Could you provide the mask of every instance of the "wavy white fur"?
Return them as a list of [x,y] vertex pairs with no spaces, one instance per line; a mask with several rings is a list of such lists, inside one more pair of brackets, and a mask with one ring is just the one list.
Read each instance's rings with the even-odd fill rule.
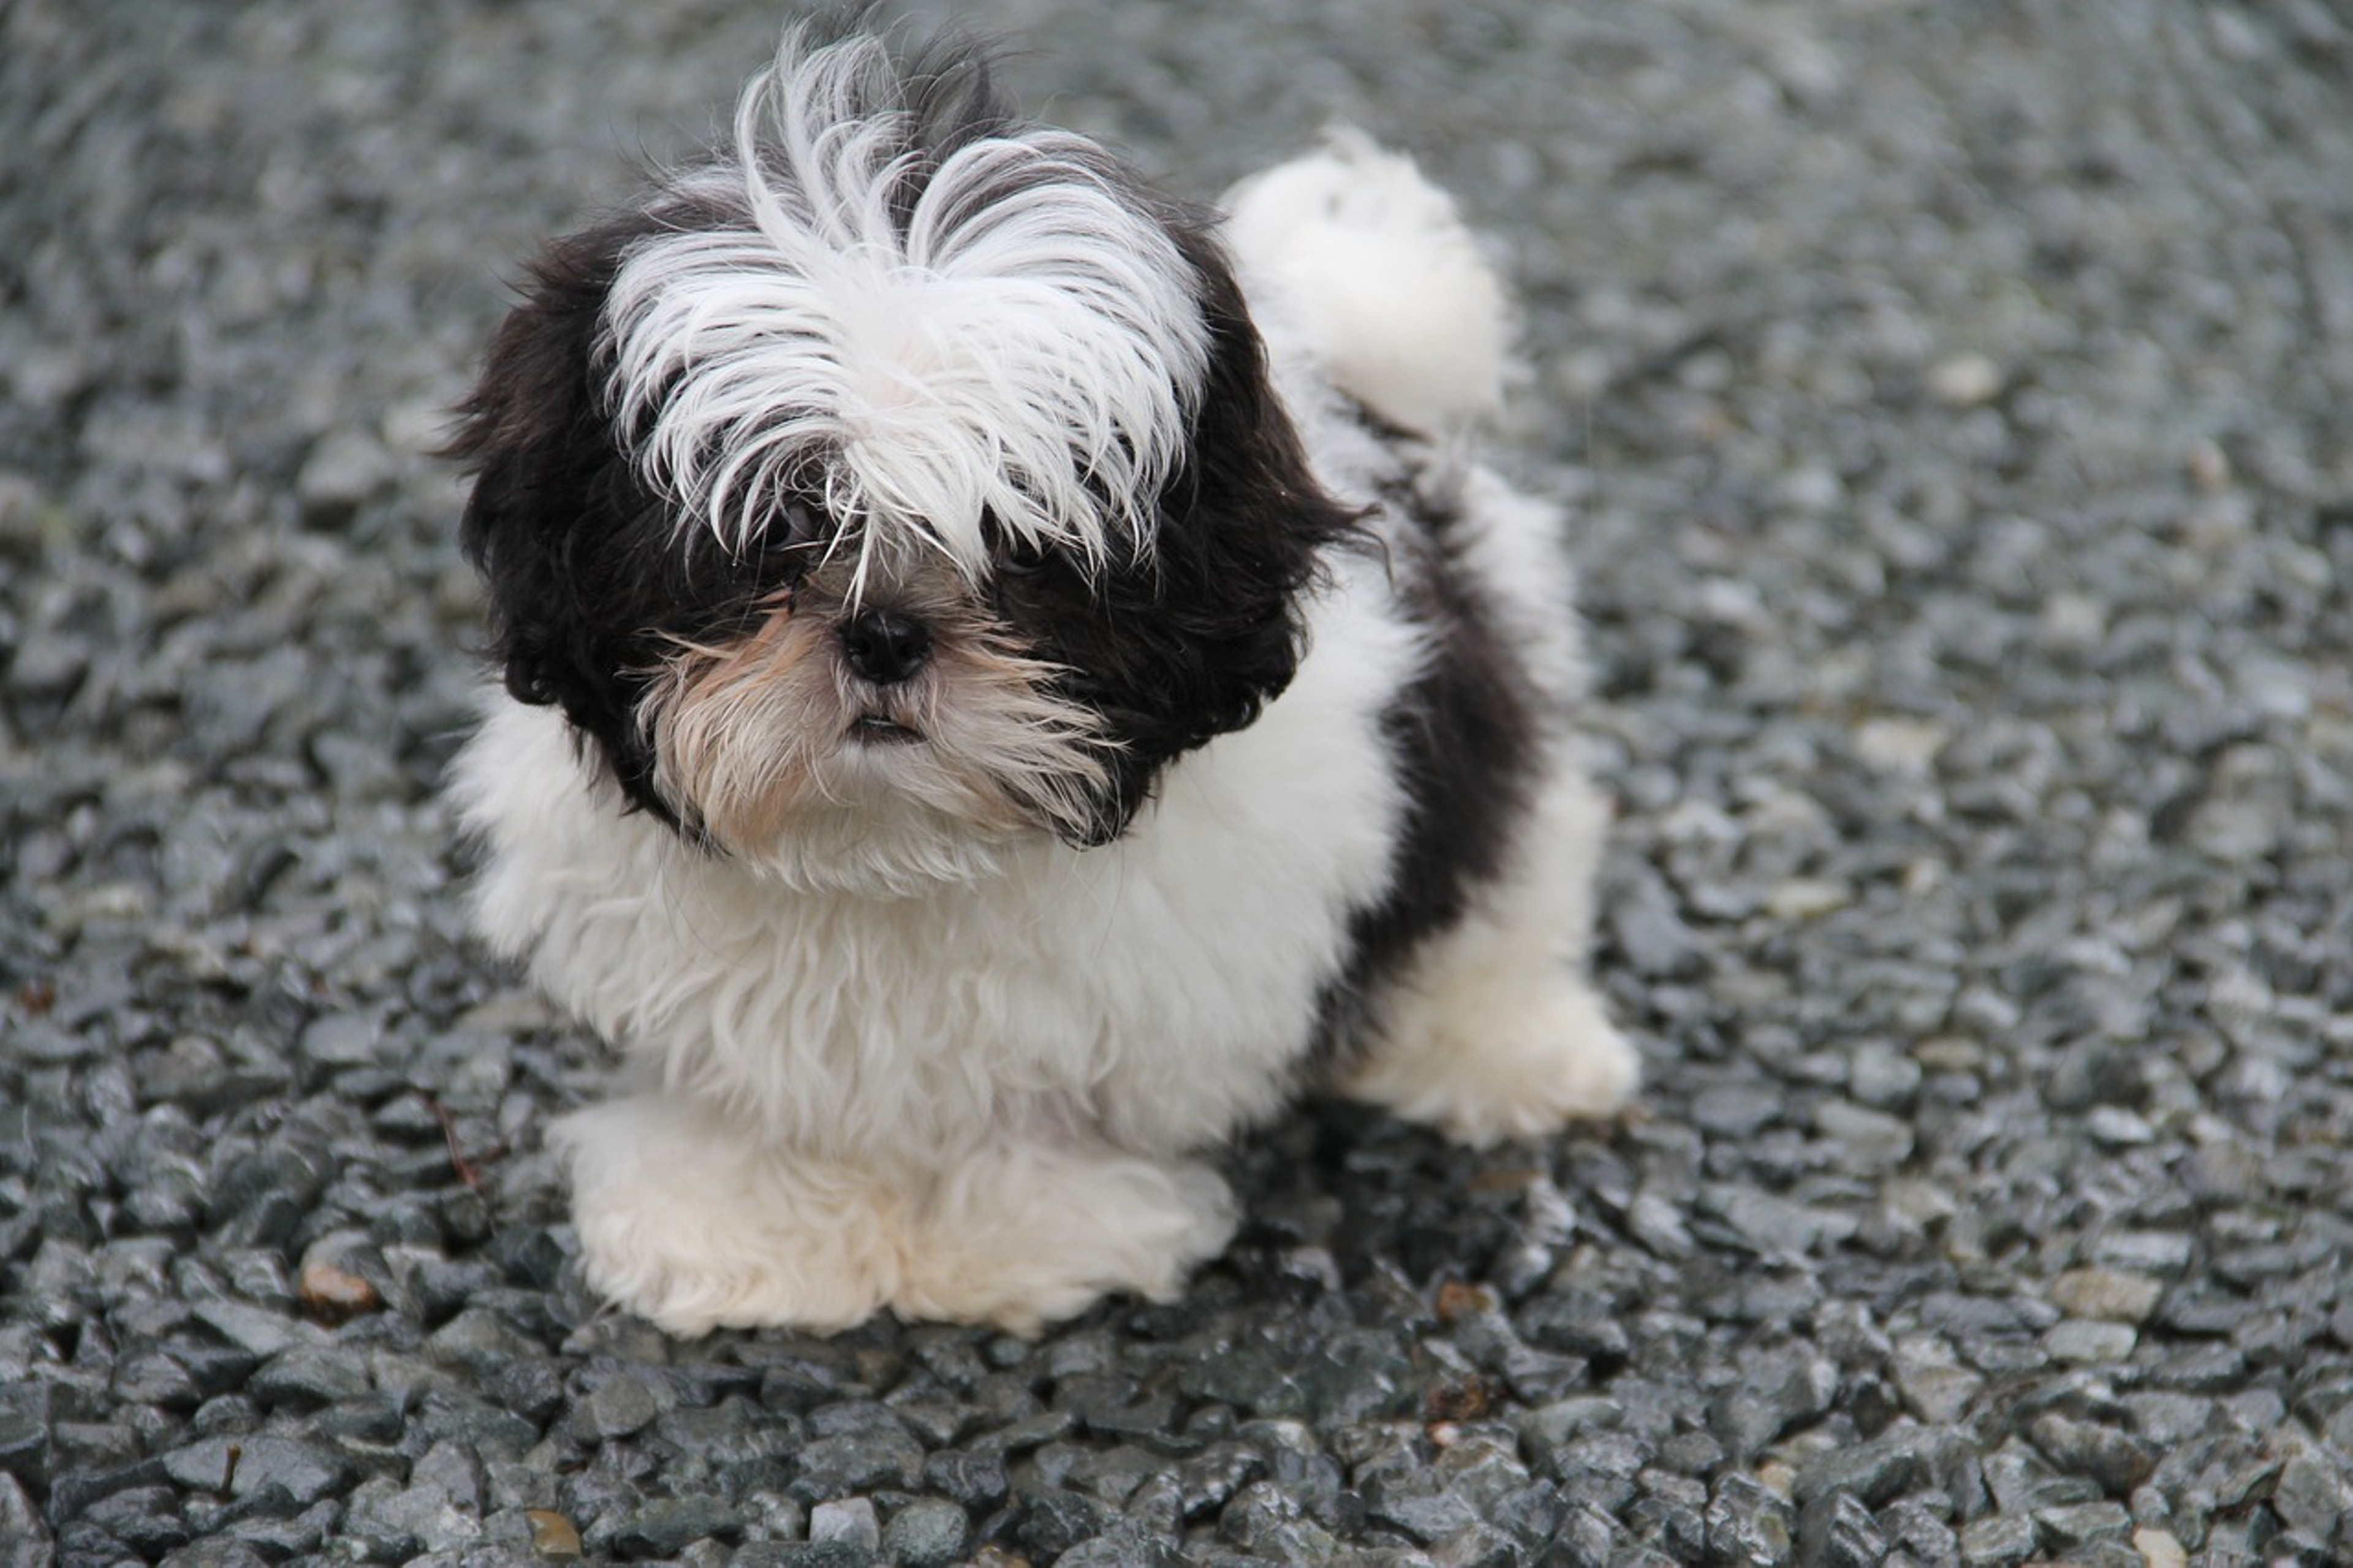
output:
[[[1121,536],[1148,539],[1154,498],[1180,456],[1187,414],[1207,364],[1207,332],[1172,239],[1112,188],[1099,152],[1079,137],[1032,126],[975,141],[948,153],[902,224],[892,211],[899,116],[864,111],[892,68],[884,42],[860,38],[806,53],[798,32],[740,101],[731,174],[697,183],[689,193],[741,219],[717,230],[685,226],[634,247],[613,284],[609,307],[619,428],[638,432],[637,458],[680,507],[739,552],[755,545],[760,519],[795,479],[796,455],[831,450],[827,510],[869,520],[871,542],[896,532],[926,540],[976,577],[987,563],[986,514],[1019,539],[1102,557]],[[763,140],[777,144],[796,183],[766,177]]]
[[[775,1321],[838,1328],[881,1309],[1031,1329],[1118,1289],[1165,1296],[1231,1234],[1230,1197],[1199,1156],[1293,1092],[1358,910],[1387,888],[1408,804],[1383,717],[1431,654],[1377,552],[1341,556],[1304,605],[1309,648],[1291,686],[1252,723],[1174,762],[1134,825],[1107,847],[1078,850],[1042,833],[1003,842],[904,896],[828,889],[702,852],[619,801],[571,742],[560,713],[494,697],[456,766],[452,795],[490,851],[474,894],[477,927],[639,1069],[630,1096],[565,1117],[554,1134],[571,1163],[585,1268],[596,1288],[675,1332]],[[842,188],[763,213],[756,235],[664,237],[624,271],[623,383],[668,392],[655,438],[669,473],[709,519],[765,482],[763,443],[729,448],[735,420],[812,374],[838,402],[790,416],[855,422],[925,342],[953,367],[962,306],[925,308],[902,342],[844,304],[885,298],[903,259],[873,249],[860,194],[877,174],[851,143],[827,149]],[[1509,871],[1411,962],[1351,1090],[1482,1142],[1616,1110],[1632,1088],[1636,1064],[1579,972],[1605,813],[1555,723],[1540,738],[1542,790],[1510,846]],[[1271,205],[1270,192],[1336,184],[1362,154],[1330,151],[1261,178],[1230,237],[1284,393],[1323,483],[1343,500],[1366,502],[1401,476],[1398,458],[1344,408],[1334,387],[1400,421],[1443,426],[1482,413],[1506,373],[1503,339],[1444,310],[1335,312],[1329,299],[1374,300],[1414,278],[1470,288],[1472,323],[1500,323],[1500,297],[1448,205],[1398,160],[1379,164],[1378,245],[1351,202]],[[1118,433],[1008,416],[1052,389],[985,378],[905,388],[924,462],[860,475],[874,504],[963,519],[1030,467],[1045,473],[1079,444],[1101,461],[1164,467],[1194,349],[1166,284],[1145,278],[1142,338],[1168,351],[1180,384],[1157,391],[1080,331],[1083,373],[1109,374]],[[1450,479],[1464,567],[1534,660],[1556,709],[1581,689],[1556,515],[1468,468]],[[993,232],[994,244],[1049,255],[1089,199],[1084,180]],[[799,324],[779,336],[723,328],[754,304]],[[1035,527],[1078,526],[1045,485]],[[814,100],[779,111],[809,136],[824,118]],[[1091,265],[1129,241],[1125,229],[1083,247]],[[984,276],[969,301],[1013,299]],[[1438,365],[1425,384],[1398,367]]]

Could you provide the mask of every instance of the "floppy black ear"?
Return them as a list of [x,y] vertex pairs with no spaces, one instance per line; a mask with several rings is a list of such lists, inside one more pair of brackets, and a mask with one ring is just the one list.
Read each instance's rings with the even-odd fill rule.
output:
[[497,659],[508,691],[522,703],[560,705],[579,733],[598,747],[631,801],[672,820],[651,784],[652,759],[634,720],[645,673],[655,658],[649,633],[666,623],[663,562],[677,553],[648,542],[649,531],[669,531],[661,508],[633,474],[612,427],[600,354],[601,312],[622,254],[646,229],[641,216],[553,241],[533,265],[525,295],[499,327],[448,452],[476,471],[461,525],[460,546],[489,585]]
[[1295,427],[1271,383],[1264,347],[1226,258],[1205,226],[1178,216],[1168,226],[1190,268],[1209,336],[1211,355],[1183,465],[1163,490],[1152,550],[1102,574],[1093,584],[1088,616],[1060,617],[1045,652],[1071,667],[1072,694],[1102,714],[1115,749],[1107,760],[1113,780],[1090,842],[1116,837],[1143,803],[1161,765],[1223,733],[1247,727],[1290,684],[1304,647],[1299,597],[1315,581],[1325,551],[1356,532],[1363,513],[1329,497],[1315,479]]
[[1163,496],[1156,555],[1166,607],[1205,657],[1194,679],[1193,704],[1210,727],[1200,738],[1245,726],[1288,686],[1304,647],[1299,596],[1314,582],[1330,546],[1357,533],[1366,511],[1344,505],[1326,492],[1314,473],[1298,432],[1271,380],[1265,349],[1223,250],[1203,228],[1181,225],[1175,232],[1196,273],[1212,353],[1183,468]]

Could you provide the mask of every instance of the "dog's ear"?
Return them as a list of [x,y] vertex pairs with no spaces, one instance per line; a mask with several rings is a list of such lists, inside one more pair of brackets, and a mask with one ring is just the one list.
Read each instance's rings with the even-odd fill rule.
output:
[[649,580],[647,564],[663,553],[643,548],[645,530],[667,526],[619,447],[611,421],[602,343],[604,302],[623,252],[645,229],[639,217],[589,229],[551,243],[533,266],[522,298],[495,331],[480,381],[465,405],[447,454],[472,468],[475,481],[461,523],[460,546],[488,584],[497,660],[507,689],[519,702],[561,706],[579,734],[597,744],[631,801],[670,817],[651,786],[651,757],[635,725],[648,629],[662,624],[664,585]]
[[1223,250],[1205,229],[1178,226],[1179,244],[1196,272],[1210,347],[1207,375],[1195,414],[1186,464],[1164,495],[1155,554],[1164,589],[1187,636],[1204,652],[1193,705],[1214,732],[1243,727],[1288,686],[1303,648],[1300,595],[1312,584],[1331,545],[1356,531],[1365,514],[1331,498],[1314,476],[1297,428],[1272,383],[1265,347]]
[[1207,226],[1177,216],[1168,224],[1194,279],[1210,346],[1207,371],[1194,412],[1186,460],[1162,490],[1151,548],[1094,577],[1083,595],[1085,613],[1056,616],[1044,652],[1071,668],[1071,693],[1103,717],[1113,778],[1087,843],[1116,837],[1143,805],[1162,765],[1222,734],[1246,727],[1290,684],[1304,647],[1300,597],[1315,580],[1326,550],[1357,531],[1364,514],[1331,498],[1316,481],[1294,425],[1272,383],[1265,349],[1229,263]]

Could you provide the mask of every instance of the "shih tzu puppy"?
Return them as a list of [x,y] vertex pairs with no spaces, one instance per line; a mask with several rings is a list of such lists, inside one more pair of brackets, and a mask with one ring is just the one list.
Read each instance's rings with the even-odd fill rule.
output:
[[846,1326],[879,1310],[1030,1330],[1120,1289],[1166,1297],[1231,1234],[1231,1195],[1203,1156],[1306,1087],[1331,1086],[1474,1142],[1532,1136],[1621,1106],[1637,1066],[1581,972],[1605,809],[1581,772],[1569,726],[1582,681],[1559,520],[1465,454],[1463,433],[1495,404],[1509,366],[1504,296],[1448,201],[1403,160],[1349,136],[1241,185],[1221,220],[1155,195],[1097,144],[1017,116],[974,45],[908,46],[849,26],[794,30],[705,159],[661,176],[628,210],[550,245],[493,342],[456,443],[475,473],[462,542],[487,579],[504,681],[453,771],[456,808],[484,846],[477,926],[638,1070],[631,1092],[558,1122],[586,1279],[611,1300],[681,1335],[725,1325]]

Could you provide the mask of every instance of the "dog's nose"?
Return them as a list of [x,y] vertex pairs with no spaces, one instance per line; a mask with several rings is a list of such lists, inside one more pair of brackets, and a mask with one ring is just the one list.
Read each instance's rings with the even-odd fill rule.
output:
[[912,677],[929,658],[933,640],[923,622],[899,612],[886,609],[867,609],[858,612],[841,629],[840,637],[850,668],[862,679],[879,685],[897,684]]

